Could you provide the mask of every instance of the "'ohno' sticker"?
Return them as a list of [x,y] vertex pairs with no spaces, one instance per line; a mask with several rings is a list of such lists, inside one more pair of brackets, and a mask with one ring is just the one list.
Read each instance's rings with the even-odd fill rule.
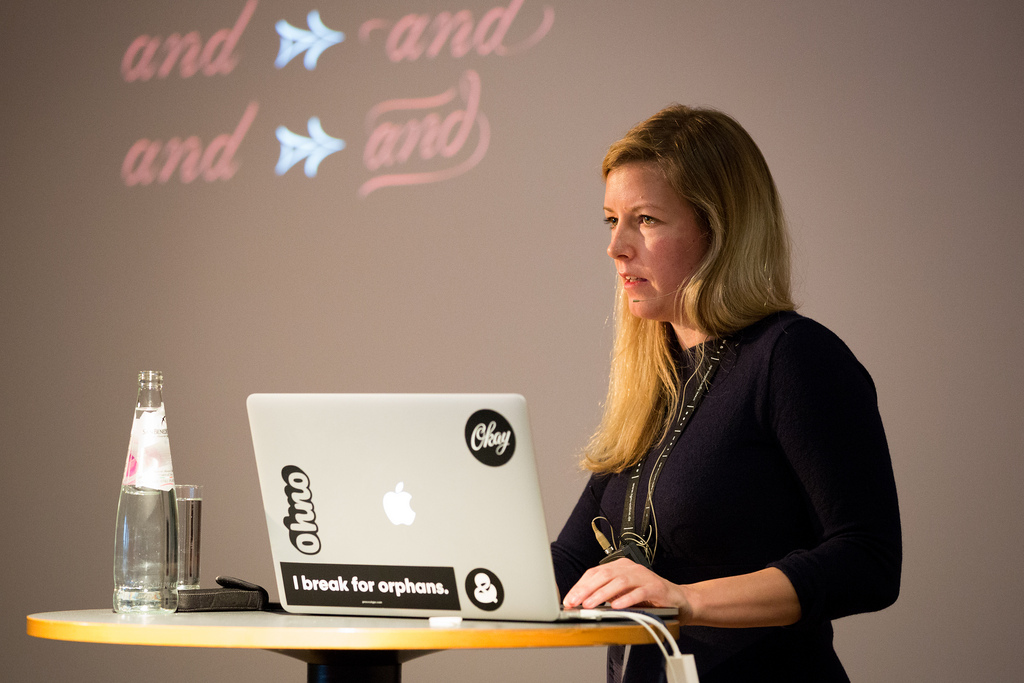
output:
[[511,458],[515,450],[516,441],[514,432],[510,424],[502,415],[495,411],[487,409],[481,409],[470,416],[465,428],[465,436],[467,445],[474,457],[483,464],[494,467],[501,466],[507,463]]
[[305,472],[296,466],[290,465],[283,468],[281,474],[286,484],[284,491],[289,504],[288,515],[283,520],[284,525],[288,530],[291,543],[299,551],[308,555],[317,554],[321,548],[321,542],[317,534],[318,530],[309,477]]
[[493,611],[498,609],[504,601],[504,590],[500,581],[494,573],[484,568],[477,568],[468,573],[465,583],[466,593],[472,603],[477,607],[486,611]]

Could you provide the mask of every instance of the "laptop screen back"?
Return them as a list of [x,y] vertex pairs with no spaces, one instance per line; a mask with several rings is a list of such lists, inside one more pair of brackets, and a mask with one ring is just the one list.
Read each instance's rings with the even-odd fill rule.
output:
[[246,400],[280,599],[286,611],[302,613],[428,617],[446,615],[482,619],[554,621],[558,615],[558,599],[535,465],[525,398],[509,394],[254,394]]

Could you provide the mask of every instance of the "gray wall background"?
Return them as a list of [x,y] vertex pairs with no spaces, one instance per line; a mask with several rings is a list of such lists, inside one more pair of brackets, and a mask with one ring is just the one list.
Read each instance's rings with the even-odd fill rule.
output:
[[[388,61],[381,30],[360,42],[359,27],[366,20],[469,9],[477,20],[495,4],[480,0],[322,3],[260,0],[236,47],[238,63],[231,74],[125,83],[120,59],[135,36],[198,30],[204,39],[236,22],[245,2],[10,1],[0,7],[0,454],[3,464],[0,648],[5,681],[134,681],[142,668],[150,681],[302,679],[302,663],[265,652],[106,646],[45,641],[25,636],[25,614],[56,610],[110,605],[112,530],[139,369],[163,369],[176,478],[206,484],[203,581],[227,573],[274,585],[243,399],[253,391],[520,391],[530,403],[549,531],[556,535],[583,485],[574,458],[595,425],[605,386],[614,277],[605,249],[599,166],[605,148],[634,123],[672,101],[716,106],[735,116],[759,142],[775,175],[791,219],[799,309],[837,331],[871,371],[877,385],[901,498],[906,552],[902,596],[890,610],[837,621],[837,648],[854,680],[1017,681],[1024,675],[1019,648],[1024,636],[1022,429],[1017,410],[1024,372],[1016,354],[1022,346],[1024,163],[1024,6],[1016,2],[831,1],[523,2],[504,42],[522,41],[553,11],[552,30],[531,49],[513,54]],[[361,198],[367,112],[380,101],[442,94],[470,68],[478,74],[492,140],[480,165],[455,179],[425,185],[381,189]],[[234,129],[250,101],[260,108],[234,157],[239,169],[229,181],[124,186],[121,161],[136,139],[197,135],[205,142]],[[406,665],[406,681],[603,680],[602,650],[442,652]],[[311,8],[347,37],[307,72],[298,60],[275,70],[278,19],[304,28]],[[325,159],[312,180],[297,167],[277,177],[277,125],[302,134],[313,115],[348,147]]]

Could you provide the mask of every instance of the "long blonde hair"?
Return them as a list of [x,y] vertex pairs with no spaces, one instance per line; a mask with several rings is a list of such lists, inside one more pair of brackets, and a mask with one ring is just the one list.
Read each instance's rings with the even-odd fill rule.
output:
[[[683,286],[676,301],[687,321],[711,338],[720,338],[735,332],[774,312],[794,309],[790,291],[790,263],[788,234],[777,189],[761,152],[746,131],[730,117],[718,111],[673,105],[635,126],[608,150],[601,168],[604,177],[623,164],[653,162],[660,168],[671,187],[693,207],[696,217],[708,240],[706,256]],[[616,294],[615,333],[608,392],[601,423],[584,453],[582,466],[594,472],[620,472],[638,462],[670,428],[680,400],[680,379],[672,349],[672,329],[669,323],[642,319],[632,315],[620,280]]]

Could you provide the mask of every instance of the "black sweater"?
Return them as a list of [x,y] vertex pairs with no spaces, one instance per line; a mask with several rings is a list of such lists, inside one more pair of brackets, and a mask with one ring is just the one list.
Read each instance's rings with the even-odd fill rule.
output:
[[[653,570],[674,583],[689,583],[776,567],[785,573],[797,591],[803,613],[799,624],[783,628],[731,629],[683,627],[680,648],[695,655],[701,681],[848,681],[834,651],[830,620],[850,614],[881,609],[893,603],[898,595],[902,556],[900,522],[892,468],[871,377],[841,340],[824,327],[795,313],[775,313],[734,335],[707,395],[666,462],[653,495],[658,535]],[[552,549],[559,589],[563,594],[604,555],[591,530],[591,519],[603,515],[619,533],[627,476],[593,476]],[[634,647],[626,669],[625,680],[657,680],[662,664],[657,648]],[[648,457],[639,490],[644,492],[655,457]],[[638,521],[646,495],[637,495]]]

